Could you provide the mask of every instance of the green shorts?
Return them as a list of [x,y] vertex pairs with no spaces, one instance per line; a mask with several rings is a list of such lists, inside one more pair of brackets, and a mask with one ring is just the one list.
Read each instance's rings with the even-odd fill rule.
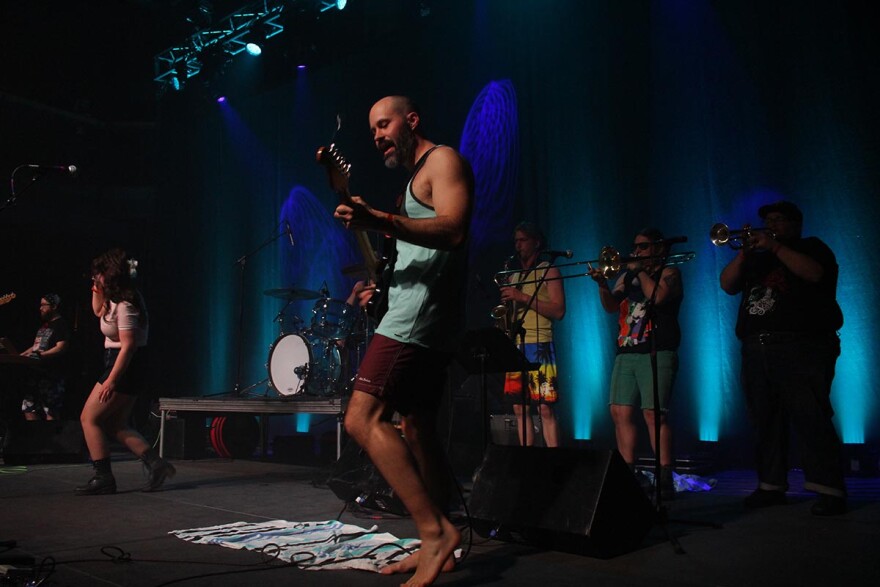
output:
[[[626,353],[617,355],[615,361],[611,379],[609,404],[639,406],[643,409],[653,409],[653,379],[651,365],[651,358],[649,354]],[[661,410],[667,411],[672,389],[678,369],[678,362],[677,351],[657,351],[658,390]]]

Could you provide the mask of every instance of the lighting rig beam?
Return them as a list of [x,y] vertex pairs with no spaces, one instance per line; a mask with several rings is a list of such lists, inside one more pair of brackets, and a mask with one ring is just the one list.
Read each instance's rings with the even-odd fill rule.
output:
[[288,2],[281,0],[262,0],[248,5],[224,18],[216,24],[196,32],[180,44],[167,49],[154,56],[154,80],[160,87],[160,92],[171,88],[181,89],[187,80],[178,78],[184,70],[188,79],[200,74],[203,66],[199,56],[207,49],[214,48],[223,50],[233,56],[245,50],[247,42],[246,38],[251,29],[260,28],[264,30],[266,40],[283,32],[284,27],[280,19]]

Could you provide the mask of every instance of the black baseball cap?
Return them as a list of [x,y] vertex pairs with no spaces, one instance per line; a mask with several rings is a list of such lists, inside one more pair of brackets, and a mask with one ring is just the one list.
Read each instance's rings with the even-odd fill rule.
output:
[[758,213],[759,217],[763,220],[768,215],[775,212],[781,214],[790,220],[801,223],[803,219],[803,215],[800,209],[794,203],[787,201],[780,201],[773,203],[764,205],[759,208]]
[[54,293],[47,293],[42,297],[52,306],[57,308],[61,303],[61,299],[59,295]]

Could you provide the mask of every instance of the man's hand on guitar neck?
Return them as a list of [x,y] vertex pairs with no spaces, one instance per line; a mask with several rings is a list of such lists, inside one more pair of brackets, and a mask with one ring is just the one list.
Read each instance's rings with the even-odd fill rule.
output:
[[337,207],[334,213],[334,217],[343,221],[344,226],[349,229],[370,230],[381,232],[390,233],[393,229],[393,225],[392,214],[380,211],[373,208],[360,196],[352,196],[349,202],[341,204]]

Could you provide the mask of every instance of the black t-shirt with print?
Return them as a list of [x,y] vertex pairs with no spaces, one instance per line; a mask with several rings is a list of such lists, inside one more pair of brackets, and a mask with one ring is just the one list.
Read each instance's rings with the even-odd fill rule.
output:
[[740,338],[764,332],[785,332],[819,334],[826,334],[836,332],[843,324],[842,312],[836,300],[836,292],[838,277],[838,267],[834,254],[826,244],[814,236],[785,243],[794,251],[807,255],[823,267],[823,278],[817,283],[810,283],[791,272],[774,254],[767,252],[754,252],[746,258],[744,269],[745,280],[735,333]]
[[[51,321],[43,324],[37,331],[34,342],[31,348],[42,353],[52,348],[60,342],[70,341],[71,331],[68,321],[61,316]],[[58,376],[64,376],[66,372],[68,363],[67,358],[69,350],[58,356],[49,356],[41,359],[43,368],[51,374]]]

